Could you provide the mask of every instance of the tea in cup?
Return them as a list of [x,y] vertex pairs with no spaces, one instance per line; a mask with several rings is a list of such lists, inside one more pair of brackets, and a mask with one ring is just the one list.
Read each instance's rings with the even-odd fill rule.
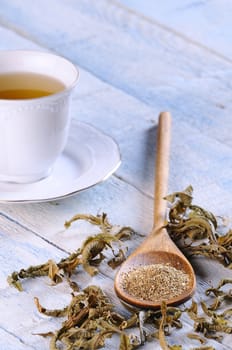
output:
[[0,181],[5,182],[28,183],[40,180],[48,176],[55,162],[62,152],[65,146],[68,137],[70,121],[70,113],[69,113],[71,94],[77,82],[79,74],[78,70],[73,63],[63,57],[47,52],[39,51],[12,50],[8,51],[0,51]]

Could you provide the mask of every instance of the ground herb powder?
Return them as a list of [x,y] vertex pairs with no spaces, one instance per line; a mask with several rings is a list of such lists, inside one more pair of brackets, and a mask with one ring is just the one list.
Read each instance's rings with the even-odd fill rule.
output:
[[122,273],[122,286],[125,292],[132,296],[142,300],[150,301],[154,302],[165,301],[178,296],[188,289],[190,280],[188,274],[171,266],[168,264],[149,264],[151,265],[139,266],[132,269],[126,273]]

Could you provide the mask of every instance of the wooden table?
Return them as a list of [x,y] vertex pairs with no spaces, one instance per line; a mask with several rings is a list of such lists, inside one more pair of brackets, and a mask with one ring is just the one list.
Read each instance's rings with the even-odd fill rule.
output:
[[[220,31],[214,28],[223,27],[223,22],[219,21],[218,14],[223,8],[228,15],[232,6],[227,2],[228,8],[219,0],[214,1],[214,6],[205,2],[203,10],[211,15],[205,23],[200,2],[193,10],[196,17],[199,10],[203,30],[191,16],[191,1],[185,1],[187,16],[183,22],[174,20],[182,17],[180,13],[182,9],[177,7],[175,11],[157,12],[157,21],[155,13],[149,18],[109,0],[94,1],[88,0],[43,0],[37,1],[1,0],[0,35],[0,49],[31,49],[48,50],[65,56],[80,68],[80,80],[74,94],[71,112],[72,117],[90,124],[113,137],[118,143],[121,151],[122,163],[116,173],[103,183],[65,199],[41,203],[0,203],[0,350],[49,349],[49,340],[33,334],[59,328],[60,321],[39,314],[34,305],[33,296],[39,297],[42,304],[50,308],[63,307],[70,299],[70,291],[66,283],[52,287],[47,279],[24,281],[24,291],[20,293],[8,285],[7,276],[15,270],[44,262],[51,258],[57,261],[80,246],[91,231],[89,224],[73,224],[69,230],[64,230],[64,222],[78,212],[95,214],[106,212],[110,221],[115,224],[132,226],[141,235],[150,231],[152,224],[153,200],[153,181],[156,129],[159,112],[169,110],[173,116],[169,192],[180,191],[190,184],[194,187],[194,202],[217,214],[231,219],[232,169],[232,140],[231,136],[232,122],[232,56],[229,50],[221,51],[226,45],[220,45]],[[203,291],[223,277],[232,278],[231,270],[225,269],[216,263],[199,259],[194,261],[197,277],[197,291],[194,297],[197,301],[204,299]],[[121,311],[123,307],[113,292],[114,271],[106,269],[93,278],[81,273],[80,282],[82,288],[89,284],[99,284]],[[199,346],[197,342],[189,340],[185,335],[193,327],[186,321],[182,330],[174,332],[170,343],[182,344],[184,349]],[[230,335],[224,337],[221,344],[215,341],[208,341],[217,349],[232,349]],[[106,349],[118,349],[116,338],[107,341]],[[158,340],[145,345],[142,349],[160,349]],[[231,50],[231,26],[229,32],[221,32]],[[210,25],[219,33],[215,42],[211,36]],[[133,243],[133,248],[142,240],[138,237]]]

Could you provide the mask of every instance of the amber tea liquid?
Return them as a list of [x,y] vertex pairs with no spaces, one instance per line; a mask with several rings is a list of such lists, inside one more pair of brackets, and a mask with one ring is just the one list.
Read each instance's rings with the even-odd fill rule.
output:
[[65,89],[65,85],[60,81],[54,78],[44,75],[32,73],[8,73],[6,74],[0,74],[0,99],[16,100],[23,99],[29,99],[38,98],[50,95],[61,91]]

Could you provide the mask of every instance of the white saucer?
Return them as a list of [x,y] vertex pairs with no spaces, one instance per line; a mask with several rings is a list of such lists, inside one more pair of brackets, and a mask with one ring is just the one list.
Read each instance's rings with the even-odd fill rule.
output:
[[49,177],[34,183],[28,184],[0,183],[0,202],[36,202],[49,201],[69,196],[81,191],[89,188],[107,179],[119,166],[121,162],[119,148],[116,142],[109,136],[87,124],[80,122],[74,120],[71,125],[70,134],[65,150],[57,161]]

